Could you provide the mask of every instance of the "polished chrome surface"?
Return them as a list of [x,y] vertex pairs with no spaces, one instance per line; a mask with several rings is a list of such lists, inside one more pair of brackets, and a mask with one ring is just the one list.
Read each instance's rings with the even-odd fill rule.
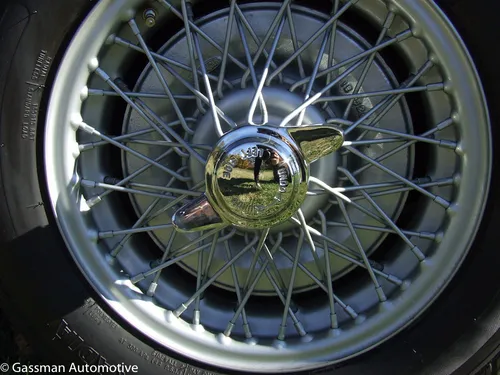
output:
[[179,209],[172,218],[172,222],[178,231],[200,231],[229,224],[246,229],[258,229],[269,228],[290,219],[303,203],[307,193],[309,174],[309,164],[336,151],[342,146],[344,139],[341,131],[330,125],[278,128],[280,127],[246,125],[231,131],[223,136],[215,146],[207,161],[205,173],[206,196],[195,200]]

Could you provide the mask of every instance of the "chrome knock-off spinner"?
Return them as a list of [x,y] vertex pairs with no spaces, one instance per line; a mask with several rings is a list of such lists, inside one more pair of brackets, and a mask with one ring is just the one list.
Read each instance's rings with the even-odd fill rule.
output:
[[224,135],[216,145],[209,157],[205,169],[205,179],[206,191],[204,195],[182,207],[173,215],[172,222],[177,230],[186,232],[199,231],[230,224],[247,229],[259,229],[268,228],[287,220],[296,212],[306,198],[310,163],[337,150],[342,146],[344,138],[341,131],[330,125],[291,127],[257,126],[247,125],[238,128]]

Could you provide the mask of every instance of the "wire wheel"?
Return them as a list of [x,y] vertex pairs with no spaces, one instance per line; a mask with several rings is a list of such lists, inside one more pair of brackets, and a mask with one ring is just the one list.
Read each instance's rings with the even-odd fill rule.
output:
[[[81,26],[63,58],[49,102],[44,149],[49,192],[58,224],[76,262],[94,287],[124,320],[159,344],[197,361],[231,370],[287,373],[326,366],[365,352],[405,328],[437,298],[461,264],[476,233],[489,187],[491,156],[489,121],[482,89],[469,56],[452,25],[432,1],[395,0],[391,1],[259,2],[222,4],[218,2],[159,0],[152,5],[138,0],[103,1],[99,2]],[[332,142],[313,144],[317,159],[301,153],[307,174],[304,193],[291,213],[268,226],[228,220],[183,231],[171,217],[183,207],[199,208],[207,189],[206,179],[214,149],[245,129],[336,129],[343,138],[337,150],[327,150]],[[268,197],[266,179],[289,187],[283,176],[262,171],[260,181],[234,173],[229,186],[218,184],[213,194],[224,188],[229,199],[244,196],[219,216],[244,215],[254,219]],[[241,159],[241,170],[253,168],[258,154]]]

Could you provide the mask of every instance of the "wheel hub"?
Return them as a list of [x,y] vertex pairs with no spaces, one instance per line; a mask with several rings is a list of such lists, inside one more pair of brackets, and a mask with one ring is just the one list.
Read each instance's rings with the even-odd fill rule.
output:
[[220,225],[231,224],[244,229],[257,229],[268,228],[288,220],[299,208],[306,198],[310,163],[337,150],[343,143],[343,133],[334,127],[327,125],[283,128],[268,126],[259,126],[245,125],[225,134],[219,141],[209,156],[205,170],[206,195],[186,205],[175,213],[172,221],[177,230],[184,231],[197,231]]

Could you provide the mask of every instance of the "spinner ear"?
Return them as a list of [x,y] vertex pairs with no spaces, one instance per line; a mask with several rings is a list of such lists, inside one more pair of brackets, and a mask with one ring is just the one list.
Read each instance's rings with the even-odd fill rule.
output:
[[312,163],[320,158],[336,151],[343,145],[344,139],[342,131],[331,125],[315,125],[311,126],[287,127],[282,129],[287,132],[289,136],[293,138],[308,163]]
[[201,231],[209,229],[213,229],[219,227],[223,227],[228,224],[223,223],[221,218],[212,207],[205,194],[185,205],[175,212],[172,218],[172,222],[176,230],[183,232],[192,232]]

